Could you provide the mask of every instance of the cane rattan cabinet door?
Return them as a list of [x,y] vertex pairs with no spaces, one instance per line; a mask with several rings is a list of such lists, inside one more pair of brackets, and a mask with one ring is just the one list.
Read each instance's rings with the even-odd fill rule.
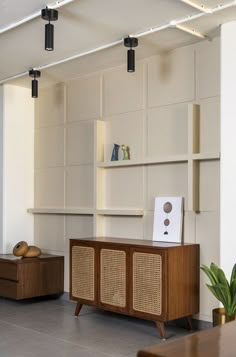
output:
[[129,280],[128,276],[129,270],[128,272],[129,264],[128,265],[129,257],[129,250],[126,248],[117,248],[106,246],[100,248],[99,253],[99,279],[100,277],[99,286],[99,305],[104,308],[115,311],[122,312],[128,312],[128,286]]
[[134,249],[131,249],[131,308],[130,312],[135,315],[143,317],[156,319],[160,320],[165,319],[166,313],[166,305],[165,301],[166,295],[166,284],[165,280],[166,272],[166,251]]
[[71,298],[77,300],[81,301],[81,303],[91,304],[95,304],[97,299],[96,298],[96,247],[91,245],[79,244],[79,243],[71,246]]

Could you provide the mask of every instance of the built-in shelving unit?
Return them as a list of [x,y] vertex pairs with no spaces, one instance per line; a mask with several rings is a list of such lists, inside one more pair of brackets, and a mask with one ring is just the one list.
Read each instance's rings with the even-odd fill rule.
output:
[[127,166],[139,166],[155,164],[167,163],[178,162],[187,162],[188,160],[188,155],[182,154],[184,155],[176,155],[162,156],[154,158],[148,158],[141,160],[125,160],[111,161],[99,163],[97,163],[97,167],[103,168],[122,167]]
[[[145,121],[145,119],[141,125],[139,121],[139,137],[131,149],[131,160],[127,160],[109,161],[113,145],[116,140],[116,123],[108,120],[94,120],[92,128],[94,136],[93,169],[93,205],[91,208],[73,207],[39,207],[27,209],[29,213],[38,214],[65,215],[89,215],[93,216],[94,235],[104,235],[106,227],[105,222],[106,216],[144,217],[146,210],[151,210],[145,203],[147,196],[145,181],[149,175],[149,180],[155,173],[156,167],[160,167],[159,174],[168,167],[166,174],[174,172],[173,180],[178,180],[177,186],[182,179],[185,179],[185,211],[200,211],[199,200],[200,170],[201,162],[205,161],[220,160],[220,152],[200,152],[200,106],[197,104],[186,104],[186,108],[183,112],[185,116],[181,125],[186,134],[182,136],[184,146],[175,132],[176,129],[172,129],[169,124],[167,131],[165,119],[163,117],[162,127],[158,129],[159,141],[153,140],[153,133],[157,128],[154,117],[153,122]],[[119,134],[119,141],[123,140],[123,136],[125,133],[125,122],[118,128]],[[162,129],[165,134],[168,130],[172,139],[167,138],[162,138],[160,134]],[[152,144],[149,143],[148,129],[152,134]],[[136,185],[134,190],[129,197],[129,191],[132,190],[132,182]],[[176,176],[176,172],[185,172],[179,176]],[[155,180],[152,184],[155,190]],[[162,139],[162,146],[159,144]],[[124,187],[128,184],[129,188]],[[140,185],[136,184],[140,181]]]
[[[197,104],[186,104],[187,112],[187,120],[186,125],[188,126],[187,131],[188,138],[187,139],[187,152],[182,154],[162,155],[155,157],[148,157],[144,151],[144,158],[142,159],[131,158],[131,160],[104,161],[104,158],[110,155],[104,151],[109,149],[105,148],[104,142],[107,141],[105,137],[107,123],[104,121],[97,121],[95,129],[95,138],[96,148],[95,157],[96,165],[95,176],[97,192],[99,192],[96,199],[101,208],[105,202],[101,196],[101,191],[105,194],[106,189],[103,185],[106,175],[107,174],[103,170],[115,168],[126,168],[138,166],[144,166],[153,165],[186,163],[188,168],[187,172],[188,189],[187,187],[188,199],[185,205],[186,210],[191,211],[199,211],[199,166],[201,161],[218,160],[220,159],[220,152],[200,152],[200,106]],[[127,210],[123,209],[123,214],[128,216]],[[112,146],[110,145],[109,150],[111,151]],[[119,210],[120,214],[122,214],[122,210]]]
[[192,155],[192,159],[195,160],[203,160],[201,161],[208,160],[219,160],[220,158],[220,152],[215,152],[217,153],[195,153]]
[[143,216],[144,214],[144,210],[142,209],[97,209],[96,212],[97,215],[106,215],[123,216]]
[[76,208],[31,208],[26,210],[28,213],[39,214],[51,214],[56,215],[54,214],[71,215],[96,215],[123,216],[143,216],[144,214],[144,210],[142,209],[98,209]]

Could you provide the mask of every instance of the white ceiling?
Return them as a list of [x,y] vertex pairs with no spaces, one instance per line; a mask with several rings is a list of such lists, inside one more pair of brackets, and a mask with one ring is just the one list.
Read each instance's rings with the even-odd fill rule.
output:
[[[41,66],[121,39],[130,34],[136,34],[147,30],[151,28],[167,24],[172,20],[177,20],[201,13],[195,9],[179,0],[75,0],[59,9],[59,19],[55,24],[55,50],[51,52],[44,51],[44,28],[45,22],[39,17],[16,28],[0,35],[1,52],[0,61],[0,80],[27,71],[31,68]],[[67,80],[84,73],[125,63],[126,59],[126,51],[122,44],[110,49],[50,68],[42,72],[41,84],[45,84],[49,81]],[[169,29],[151,34],[140,38],[136,54],[138,59],[157,53],[193,43],[200,39],[174,28]],[[0,16],[0,29],[36,12],[45,7],[48,2],[40,0],[0,0],[1,11]],[[219,25],[232,20],[236,20],[236,6],[211,15],[203,16],[193,21],[188,21],[185,26],[210,36],[214,36],[218,33]],[[231,2],[222,0],[198,0],[198,4],[211,8]],[[18,80],[19,84],[30,83],[27,77],[26,81]]]

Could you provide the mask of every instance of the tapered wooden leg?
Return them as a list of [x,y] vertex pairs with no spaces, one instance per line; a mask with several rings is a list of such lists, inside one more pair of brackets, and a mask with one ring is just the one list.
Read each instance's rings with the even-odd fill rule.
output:
[[186,319],[187,324],[187,328],[190,330],[194,330],[193,329],[192,317],[191,316],[187,316]]
[[78,301],[75,309],[75,311],[74,316],[78,316],[82,308],[83,304],[80,304]]
[[155,321],[157,327],[159,331],[161,339],[164,340],[166,339],[166,335],[164,323],[159,321]]

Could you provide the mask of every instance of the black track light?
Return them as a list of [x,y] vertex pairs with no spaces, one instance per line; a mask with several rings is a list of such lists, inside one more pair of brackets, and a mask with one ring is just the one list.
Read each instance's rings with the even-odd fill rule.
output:
[[138,46],[138,39],[133,37],[126,37],[128,38],[124,38],[124,45],[125,47],[129,47],[129,49],[127,52],[127,72],[135,72],[135,50],[133,50],[133,48]]
[[38,98],[38,80],[35,78],[39,78],[41,76],[41,72],[38,70],[31,69],[29,72],[29,76],[33,78],[32,83],[32,98]]
[[48,21],[49,23],[45,25],[45,50],[49,51],[53,51],[54,47],[54,25],[50,23],[51,21],[55,21],[58,20],[58,11],[54,9],[50,9],[47,7],[44,9],[42,9],[41,14],[42,19]]

